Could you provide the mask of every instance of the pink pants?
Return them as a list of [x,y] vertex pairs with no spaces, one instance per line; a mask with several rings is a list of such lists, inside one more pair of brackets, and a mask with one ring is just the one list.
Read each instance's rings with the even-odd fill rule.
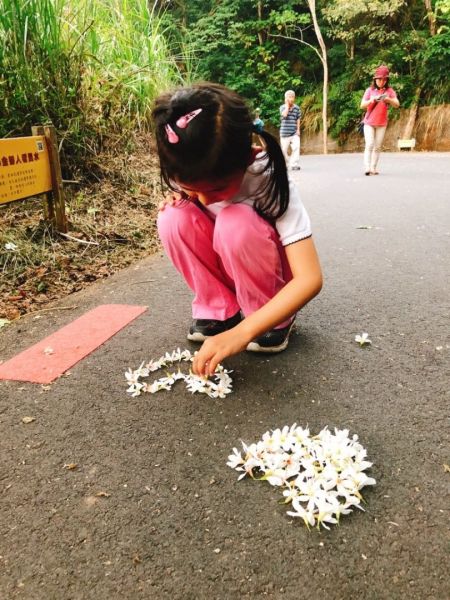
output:
[[[158,230],[165,250],[175,267],[183,276],[195,295],[192,305],[193,319],[227,320],[241,310],[245,317],[250,315],[268,302],[292,277],[285,253],[275,229],[246,204],[235,204],[223,208],[214,220],[195,204],[186,202],[176,206],[167,206],[158,215]],[[277,326],[283,327],[290,323],[290,319]]]

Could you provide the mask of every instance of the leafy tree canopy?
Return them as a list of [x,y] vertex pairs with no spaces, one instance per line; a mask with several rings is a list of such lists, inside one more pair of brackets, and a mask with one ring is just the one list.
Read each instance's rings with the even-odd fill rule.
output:
[[[279,119],[279,107],[286,89],[296,89],[304,114],[303,126],[316,131],[320,124],[322,85],[322,66],[307,0],[179,0],[169,3],[166,16],[173,24],[179,40],[189,36],[197,69],[196,77],[220,82],[236,90],[248,99],[251,105],[260,107],[265,121],[277,128]],[[405,108],[418,99],[422,105],[449,102],[450,94],[448,73],[450,62],[450,0],[316,0],[317,16],[327,49],[330,73],[329,108],[329,123],[332,135],[343,139],[360,118],[359,102],[364,89],[369,85],[374,69],[380,64],[387,64],[392,72],[391,82]]]

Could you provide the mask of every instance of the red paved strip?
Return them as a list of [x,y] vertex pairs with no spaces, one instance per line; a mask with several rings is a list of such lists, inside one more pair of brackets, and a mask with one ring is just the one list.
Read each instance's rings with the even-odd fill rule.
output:
[[83,358],[89,354],[133,320],[147,310],[147,307],[115,304],[99,306],[54,333],[33,346],[0,365],[0,379],[31,382],[36,383],[50,383]]

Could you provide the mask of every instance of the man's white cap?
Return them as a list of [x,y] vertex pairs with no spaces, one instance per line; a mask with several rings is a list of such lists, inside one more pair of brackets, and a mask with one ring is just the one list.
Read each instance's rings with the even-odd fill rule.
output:
[[285,98],[289,95],[294,95],[295,97],[295,92],[292,90],[287,90],[285,93]]

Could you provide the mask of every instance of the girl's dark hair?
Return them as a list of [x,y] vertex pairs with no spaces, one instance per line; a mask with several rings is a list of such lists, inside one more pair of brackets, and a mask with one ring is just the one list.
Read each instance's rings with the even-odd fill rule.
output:
[[[156,131],[156,138],[162,179],[171,189],[175,189],[175,182],[190,183],[202,180],[218,180],[240,171],[244,172],[252,161],[252,144],[253,120],[243,99],[235,92],[215,83],[204,82],[163,94],[156,99],[152,112]],[[289,185],[285,160],[277,140],[267,131],[257,133],[265,141],[266,160],[261,161],[262,165],[260,173],[262,182],[253,198],[255,210],[266,219],[274,220],[284,215],[289,203]],[[185,128],[177,127],[176,122],[180,117],[198,109],[202,109],[200,113],[191,120]],[[178,143],[170,143],[166,128],[168,124],[178,138]]]
[[[370,89],[379,89],[376,83],[375,77],[374,79],[373,77],[372,83],[370,87],[372,88]],[[387,89],[390,87],[389,84],[389,77],[387,77],[385,81],[384,88]]]

